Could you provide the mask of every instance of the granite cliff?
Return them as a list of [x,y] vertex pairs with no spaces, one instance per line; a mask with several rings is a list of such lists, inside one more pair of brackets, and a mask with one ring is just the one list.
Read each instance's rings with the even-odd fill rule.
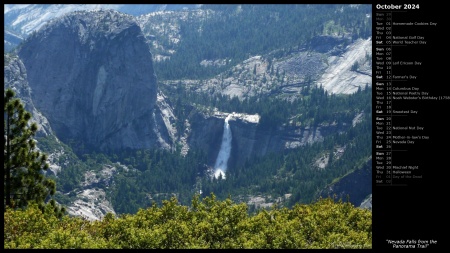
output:
[[141,31],[132,16],[113,11],[97,11],[93,12],[77,11],[66,15],[49,23],[37,32],[31,35],[18,50],[18,54],[26,69],[28,83],[32,91],[31,97],[35,105],[48,119],[56,135],[65,142],[76,140],[80,146],[102,150],[115,150],[123,148],[144,148],[165,146],[167,138],[158,138],[158,134],[155,116],[158,112],[156,105],[157,85],[152,63],[152,57]]

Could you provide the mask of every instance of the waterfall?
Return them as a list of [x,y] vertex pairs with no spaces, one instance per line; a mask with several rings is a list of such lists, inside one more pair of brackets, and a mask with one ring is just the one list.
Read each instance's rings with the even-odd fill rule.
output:
[[230,126],[228,122],[231,118],[233,114],[229,114],[226,118],[224,122],[224,128],[220,150],[215,163],[214,170],[214,174],[215,178],[218,178],[220,174],[224,180],[225,177],[225,173],[227,169],[227,165],[229,157],[230,157],[231,147],[232,136]]

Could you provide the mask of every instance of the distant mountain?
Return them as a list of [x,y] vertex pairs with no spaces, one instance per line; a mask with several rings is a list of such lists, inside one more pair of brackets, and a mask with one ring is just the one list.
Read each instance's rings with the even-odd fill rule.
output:
[[[198,8],[202,5],[186,4],[105,4],[4,4],[4,24],[5,30],[22,37],[26,37],[32,32],[37,30],[50,20],[61,16],[72,11],[110,9],[136,16],[156,11],[186,9],[193,9]],[[5,50],[9,51],[20,42],[5,34]]]

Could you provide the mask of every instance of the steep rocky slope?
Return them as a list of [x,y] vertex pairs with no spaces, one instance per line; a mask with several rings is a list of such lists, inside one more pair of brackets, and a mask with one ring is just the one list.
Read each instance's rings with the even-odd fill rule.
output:
[[338,199],[342,199],[343,201],[347,201],[347,197],[349,197],[348,199],[353,205],[357,206],[361,205],[368,208],[371,207],[371,201],[369,206],[368,202],[372,200],[367,197],[372,194],[372,159],[370,158],[361,167],[356,169],[352,172],[329,185],[324,189],[322,191],[320,195],[323,197],[334,196]]
[[8,55],[4,54],[4,88],[12,88],[15,92],[17,97],[21,99],[25,106],[26,110],[32,113],[32,121],[38,125],[38,129],[37,136],[46,136],[49,134],[53,134],[49,123],[47,119],[35,106],[31,97],[31,88],[29,87],[27,73],[26,69],[23,63],[17,56],[13,55]]

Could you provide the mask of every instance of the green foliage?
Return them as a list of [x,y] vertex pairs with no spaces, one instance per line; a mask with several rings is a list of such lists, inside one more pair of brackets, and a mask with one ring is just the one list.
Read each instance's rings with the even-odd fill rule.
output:
[[198,195],[192,199],[191,207],[180,205],[176,198],[164,201],[161,207],[154,205],[145,209],[141,209],[134,215],[125,215],[115,218],[109,213],[100,221],[89,221],[66,216],[59,220],[50,211],[42,213],[35,204],[25,210],[16,210],[8,209],[4,214],[4,249],[17,248],[57,248],[61,249],[72,248],[78,249],[93,248],[142,249],[192,249],[196,248],[213,249],[236,249],[240,248],[257,249],[271,248],[276,249],[288,248],[293,249],[324,248],[372,248],[372,213],[364,209],[356,208],[347,202],[335,201],[329,198],[307,205],[295,205],[292,209],[284,208],[276,208],[260,211],[254,215],[247,215],[247,204],[235,204],[229,198],[220,202],[212,195],[201,200]]
[[[38,128],[34,122],[30,124],[31,114],[25,110],[23,103],[18,98],[14,98],[16,93],[10,89],[6,89],[4,96],[4,116],[5,114],[4,134],[4,205],[13,208],[26,208],[30,201],[36,201],[43,211],[45,207],[44,203],[48,197],[54,195],[56,190],[54,181],[45,177],[43,171],[48,170],[47,156],[36,150],[36,143],[33,138]],[[60,216],[66,211],[57,207],[53,199],[47,204],[59,211]]]
[[73,217],[65,216],[58,218],[56,213],[48,209],[44,213],[40,211],[38,205],[32,203],[26,210],[13,210],[8,208],[4,214],[4,230],[5,234],[4,245],[4,249],[15,248],[53,248],[57,249],[70,248],[107,248],[108,245],[103,238],[94,238],[89,233],[89,227],[93,225],[88,221]]

